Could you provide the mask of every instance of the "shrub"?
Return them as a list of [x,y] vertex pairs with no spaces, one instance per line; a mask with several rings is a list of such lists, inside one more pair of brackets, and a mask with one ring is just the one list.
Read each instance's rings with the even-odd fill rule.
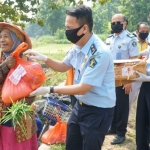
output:
[[54,43],[55,39],[55,37],[53,36],[46,35],[44,36],[39,37],[39,39],[37,41],[43,44],[45,44]]
[[104,34],[98,34],[98,36],[104,43],[109,35],[106,33],[102,33]]
[[71,42],[66,39],[63,39],[59,40],[55,40],[55,43],[58,44],[71,44],[69,43]]
[[56,33],[55,34],[56,38],[59,39],[64,39],[65,37],[64,30],[62,29],[57,29]]

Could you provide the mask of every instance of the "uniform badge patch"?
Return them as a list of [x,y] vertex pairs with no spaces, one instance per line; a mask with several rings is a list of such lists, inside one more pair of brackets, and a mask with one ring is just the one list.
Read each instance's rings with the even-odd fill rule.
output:
[[97,61],[93,58],[89,60],[91,61],[90,62],[89,67],[94,68],[94,67],[97,63]]
[[100,56],[98,55],[93,55],[89,58],[91,59],[96,58],[100,58]]
[[91,52],[93,56],[94,54],[97,50],[94,44],[92,44],[91,47]]
[[133,41],[132,44],[134,48],[137,44],[137,42]]

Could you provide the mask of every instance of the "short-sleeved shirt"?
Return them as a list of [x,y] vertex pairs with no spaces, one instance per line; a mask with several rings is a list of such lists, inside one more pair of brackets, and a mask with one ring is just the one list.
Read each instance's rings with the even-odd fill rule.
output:
[[79,46],[75,45],[72,50],[69,51],[67,55],[64,59],[63,62],[67,65],[73,67],[75,71],[74,80],[74,84],[84,83],[85,84],[91,85],[94,87],[93,88],[83,95],[75,95],[77,99],[88,105],[90,105],[105,108],[111,108],[115,106],[116,97],[115,94],[115,85],[114,70],[113,59],[111,54],[109,50],[105,44],[94,34],[93,33],[91,37],[88,41],[84,46],[84,47],[80,48]]
[[142,43],[139,41],[138,42],[138,48],[139,52],[140,52],[150,47],[149,45],[150,45],[148,42],[149,41],[146,41]]
[[116,60],[123,59],[130,59],[131,57],[138,56],[139,54],[138,49],[137,38],[133,35],[125,31],[123,31],[120,35],[116,36],[115,35],[115,34],[110,35],[106,40],[106,44],[109,48],[113,56],[114,61],[115,60],[118,59]]

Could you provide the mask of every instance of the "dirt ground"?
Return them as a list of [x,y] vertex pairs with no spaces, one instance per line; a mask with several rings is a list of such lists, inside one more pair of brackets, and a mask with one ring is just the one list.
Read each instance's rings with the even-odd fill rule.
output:
[[[107,135],[105,138],[104,144],[103,145],[102,150],[136,150],[135,135],[135,124],[136,108],[136,102],[133,107],[132,111],[129,117],[128,127],[127,128],[126,139],[124,143],[116,145],[111,145],[111,142],[115,136],[116,135]],[[49,150],[51,149],[49,145],[43,144],[39,147],[39,149],[37,150]]]
[[111,141],[114,139],[115,135],[107,135],[105,138],[104,144],[103,145],[102,150],[136,150],[135,135],[135,124],[136,108],[136,102],[133,107],[132,111],[129,117],[128,127],[127,128],[126,139],[124,143],[116,145],[111,145]]

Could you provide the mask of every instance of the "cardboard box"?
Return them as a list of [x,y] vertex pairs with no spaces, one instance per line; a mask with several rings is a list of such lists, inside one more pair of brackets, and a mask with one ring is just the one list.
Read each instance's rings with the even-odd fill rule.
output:
[[142,60],[138,59],[133,59],[129,60],[114,60],[115,77],[116,86],[120,86],[126,84],[134,82],[135,81],[130,79],[134,79],[138,77],[138,73],[137,75],[135,71],[138,71],[144,74],[146,74],[146,62]]

